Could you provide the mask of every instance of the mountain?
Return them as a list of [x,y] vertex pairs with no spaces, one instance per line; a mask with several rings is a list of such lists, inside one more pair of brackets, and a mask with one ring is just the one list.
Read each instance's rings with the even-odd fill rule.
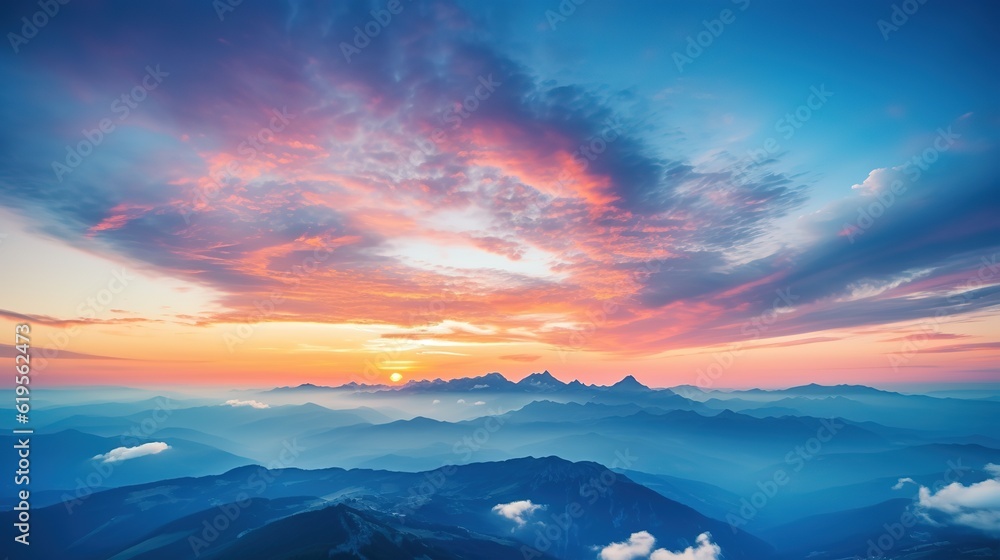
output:
[[517,387],[527,391],[539,393],[562,391],[567,388],[567,384],[560,381],[553,376],[547,371],[539,373],[533,373],[516,383]]
[[[734,531],[724,522],[708,518],[596,463],[588,462],[571,462],[555,457],[515,459],[496,463],[480,463],[436,470],[448,480],[434,492],[412,501],[414,515],[427,516],[448,524],[458,524],[475,531],[494,534],[511,532],[517,538],[537,545],[537,531],[550,536],[550,546],[542,548],[562,558],[591,558],[594,547],[624,540],[633,533],[646,530],[655,535],[663,543],[693,543],[694,538],[703,532],[711,532],[730,560],[746,559],[760,560],[769,553],[769,547],[743,531]],[[545,508],[531,517],[532,525],[520,527],[491,513],[493,505],[528,500]]]
[[[356,509],[344,504],[328,505],[299,498],[256,499],[241,503],[222,504],[218,509],[201,511],[169,523],[142,537],[117,556],[145,560],[174,560],[193,557],[209,557],[215,560],[282,560],[382,558],[405,559],[428,558],[450,560],[478,557],[513,560],[522,558],[517,542],[509,539],[474,534],[464,529],[418,522],[400,523],[399,518]],[[221,531],[209,529],[204,525],[205,519],[212,519],[222,511],[233,512],[226,528]],[[542,555],[539,560],[550,560],[552,556]]]
[[[835,436],[821,446],[824,453],[889,451],[895,445],[870,429],[839,421],[806,417],[758,418],[726,411],[712,416],[692,411],[641,406],[633,404],[563,403],[542,400],[508,413],[457,422],[443,422],[421,417],[383,424],[348,426],[308,434],[298,438],[304,449],[298,466],[319,467],[334,464],[345,466],[371,465],[370,459],[392,455],[422,458],[420,463],[373,463],[394,470],[411,470],[412,464],[431,466],[430,458],[437,457],[437,465],[538,455],[553,454],[573,460],[603,461],[617,450],[643,448],[645,460],[657,466],[642,470],[710,482],[715,475],[727,483],[743,483],[742,477],[752,475],[755,469],[769,466],[818,436],[830,433],[828,426],[836,430]],[[741,465],[734,472],[730,465]]]
[[777,557],[783,560],[838,560],[846,558],[890,558],[894,560],[955,560],[961,558],[997,558],[1000,553],[1000,542],[975,531],[955,526],[934,526],[922,523],[918,525],[913,510],[913,500],[896,499],[866,507],[803,518],[762,533],[778,550]]
[[493,372],[481,376],[460,378],[449,380],[438,379],[430,380],[410,381],[393,391],[401,394],[449,392],[507,392],[516,390],[516,385],[497,372]]
[[713,485],[697,481],[664,475],[656,475],[632,470],[622,469],[620,472],[636,482],[655,491],[663,496],[692,508],[706,516],[718,519],[725,519],[730,512],[740,507],[740,496]]
[[[178,438],[137,439],[124,441],[121,437],[107,438],[72,430],[66,430],[51,434],[36,434],[31,436],[31,491],[52,490],[66,491],[71,496],[85,495],[101,489],[117,487],[182,476],[201,476],[221,473],[239,466],[253,464],[252,460],[221,451],[212,447]],[[132,447],[151,442],[161,442],[170,446],[161,452],[110,462],[97,457],[118,448]],[[13,494],[13,476],[0,482],[0,489],[6,503]],[[1,436],[0,446],[9,450],[16,442],[13,436]]]
[[700,402],[683,397],[668,389],[652,389],[641,384],[631,376],[628,376],[612,386],[595,388],[591,402],[607,404],[633,404],[645,407],[651,407],[667,409],[692,410],[704,411],[709,409]]
[[49,423],[75,416],[121,416],[159,409],[169,410],[207,404],[208,399],[176,399],[163,396],[158,396],[147,399],[132,401],[124,401],[109,403],[99,403],[63,406],[45,407],[45,421]]
[[532,402],[517,410],[504,414],[505,420],[522,423],[527,422],[558,422],[570,419],[575,421],[590,420],[615,416],[628,416],[644,410],[656,413],[663,413],[667,411],[660,409],[647,409],[635,404],[610,405],[591,402],[582,403],[572,402],[562,403],[546,400],[539,400]]
[[642,384],[632,375],[628,375],[608,388],[611,390],[619,392],[644,392],[651,391],[650,388]]
[[327,392],[377,391],[394,389],[393,387],[382,384],[360,384],[356,382],[350,382],[346,384],[338,386],[327,386],[317,385],[310,383],[304,383],[297,386],[288,386],[278,387],[265,391],[260,392],[260,394],[277,393],[285,393],[289,394],[302,393]]
[[[783,489],[783,494],[816,492],[828,488],[861,484],[880,478],[889,479],[953,471],[953,464],[961,467],[960,474],[989,463],[1000,464],[1000,450],[972,444],[928,444],[894,448],[886,451],[830,452],[820,453],[801,463],[802,467]],[[789,464],[777,462],[749,475],[751,479],[764,480],[769,479],[778,468],[788,469]],[[967,484],[967,479],[963,478],[962,482]]]
[[[360,558],[381,559],[421,559],[459,560],[473,558],[486,558],[500,560],[523,560],[519,542],[507,538],[477,534],[461,528],[423,522],[391,523],[383,516],[339,504],[318,510],[297,514],[262,527],[245,535],[214,557],[218,560],[352,560]],[[536,557],[542,560],[553,558],[546,553]]]
[[710,393],[713,398],[704,401],[705,406],[717,409],[744,410],[767,407],[791,408],[802,415],[825,417],[837,416],[860,422],[869,421],[890,426],[956,436],[978,436],[996,437],[995,418],[1000,416],[1000,403],[996,401],[908,395],[852,385],[830,387],[815,385],[801,387],[778,391],[751,390],[726,394],[717,392]]
[[516,383],[509,380],[497,371],[480,376],[459,378],[448,380],[440,379],[410,381],[401,386],[371,385],[358,384],[354,382],[335,387],[319,386],[307,383],[294,387],[280,387],[265,391],[260,394],[275,393],[346,392],[360,392],[390,397],[424,393],[470,393],[474,392],[491,393],[547,393],[584,394],[595,395],[605,391],[620,392],[648,392],[653,390],[637,381],[631,374],[613,385],[605,387],[592,385],[586,385],[576,380],[566,383],[562,382],[547,371],[533,373]]
[[[38,550],[42,557],[161,559],[193,558],[192,538],[205,540],[208,547],[198,552],[214,558],[311,558],[326,551],[368,550],[369,558],[470,558],[522,558],[527,546],[531,557],[572,559],[593,557],[593,548],[624,540],[634,532],[649,530],[664,544],[691,543],[701,532],[710,531],[730,560],[764,560],[771,550],[765,543],[741,531],[733,532],[725,522],[708,518],[596,463],[572,463],[553,456],[454,466],[421,473],[333,469],[309,471],[298,469],[267,470],[262,467],[244,467],[214,476],[175,479],[99,492],[82,501],[70,513],[61,503],[32,511],[33,528],[40,534],[60,535],[60,539],[46,539]],[[497,513],[496,506],[522,501],[538,505],[524,525]],[[13,511],[0,513],[1,523],[11,523]],[[208,538],[205,531],[214,524],[216,533]]]
[[866,395],[870,396],[889,395],[898,395],[899,393],[881,390],[866,386],[860,385],[852,385],[844,384],[828,386],[813,383],[801,386],[797,386],[773,392],[799,396],[853,396]]

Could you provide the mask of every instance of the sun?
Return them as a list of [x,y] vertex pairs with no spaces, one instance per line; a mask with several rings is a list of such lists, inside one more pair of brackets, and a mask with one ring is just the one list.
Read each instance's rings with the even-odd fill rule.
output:
[[393,372],[389,377],[389,378],[392,382],[396,383],[400,382],[403,378],[403,377],[400,373],[396,372]]

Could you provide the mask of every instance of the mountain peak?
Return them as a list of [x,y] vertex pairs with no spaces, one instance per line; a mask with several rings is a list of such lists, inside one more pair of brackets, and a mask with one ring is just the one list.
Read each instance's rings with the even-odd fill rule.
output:
[[502,375],[501,373],[497,372],[492,372],[486,374],[482,376],[482,379],[487,380],[492,380],[502,382],[508,382],[507,378]]
[[566,384],[554,377],[546,370],[540,373],[532,373],[517,383],[518,386],[534,389],[548,390],[552,390],[564,388]]
[[632,375],[628,375],[610,387],[613,389],[619,390],[640,391],[646,391],[651,389],[641,383]]

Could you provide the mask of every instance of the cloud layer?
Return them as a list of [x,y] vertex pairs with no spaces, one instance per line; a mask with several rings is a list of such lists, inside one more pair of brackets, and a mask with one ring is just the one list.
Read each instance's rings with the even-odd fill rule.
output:
[[940,522],[968,527],[979,530],[991,535],[1000,536],[1000,465],[988,464],[983,469],[995,478],[965,486],[956,482],[943,487],[935,492],[926,487],[920,487],[918,507],[925,519],[933,523]]
[[[456,342],[526,343],[645,356],[670,349],[747,339],[747,323],[769,312],[777,294],[790,294],[792,303],[767,335],[781,336],[983,312],[1000,304],[998,154],[993,115],[955,113],[935,128],[915,130],[899,154],[854,178],[828,187],[821,202],[809,199],[817,180],[790,170],[779,154],[748,171],[721,145],[711,157],[688,148],[685,115],[637,95],[628,84],[612,85],[553,80],[495,39],[493,14],[448,1],[415,1],[348,61],[341,48],[371,16],[369,2],[241,5],[223,19],[190,16],[205,7],[184,1],[149,7],[116,1],[78,6],[60,34],[49,34],[1,69],[7,82],[23,84],[5,97],[0,203],[30,217],[38,231],[77,246],[205,286],[219,293],[220,310],[201,323],[244,322],[265,312],[267,321],[372,324],[393,327],[385,336]],[[996,352],[996,347],[978,345],[939,350],[943,352]],[[536,354],[502,353],[502,359],[529,363]],[[590,336],[597,314],[601,336]],[[114,130],[100,133],[105,118]]]

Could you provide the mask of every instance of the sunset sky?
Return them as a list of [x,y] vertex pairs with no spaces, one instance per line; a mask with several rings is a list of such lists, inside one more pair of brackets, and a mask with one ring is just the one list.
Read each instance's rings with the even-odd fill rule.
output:
[[[537,370],[602,385],[632,373],[646,385],[783,386],[813,382],[884,384],[996,381],[1000,375],[1000,116],[996,67],[1000,5],[926,2],[894,31],[878,24],[893,15],[892,1],[814,3],[749,1],[616,3],[591,0],[562,15],[557,0],[501,2],[401,0],[394,15],[387,3],[246,2],[224,11],[210,2],[70,2],[33,36],[3,53],[0,148],[0,354],[10,357],[15,323],[32,323],[38,384],[255,385],[387,383],[393,371],[408,379],[472,376],[497,370],[515,379]],[[18,33],[38,3],[13,1],[0,8],[4,31]]]

